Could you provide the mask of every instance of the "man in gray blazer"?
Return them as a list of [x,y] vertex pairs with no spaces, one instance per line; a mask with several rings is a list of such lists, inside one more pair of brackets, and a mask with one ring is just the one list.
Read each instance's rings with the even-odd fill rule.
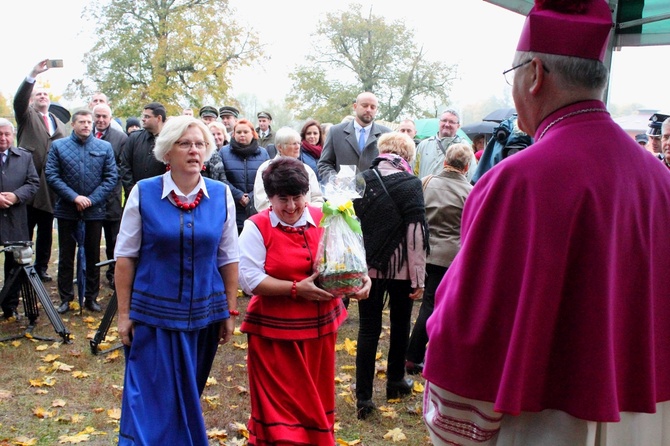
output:
[[[94,127],[94,136],[99,139],[109,142],[112,146],[117,166],[117,174],[123,151],[128,137],[125,132],[116,130],[113,126],[112,110],[107,103],[100,103],[93,108]],[[107,259],[110,260],[114,258],[114,251],[116,240],[120,227],[120,222],[122,215],[122,186],[120,174],[113,192],[109,196],[107,200],[105,219],[103,221],[103,228],[106,246],[105,250]],[[106,273],[106,277],[109,282],[110,287],[114,288],[114,264],[108,266]]]
[[[0,244],[4,245],[11,241],[28,241],[28,220],[26,208],[26,201],[31,200],[39,188],[39,181],[30,152],[13,146],[15,133],[13,124],[8,119],[0,118]],[[2,304],[2,308],[5,319],[18,316],[17,308],[19,300],[18,290],[6,297]],[[7,278],[12,269],[19,266],[11,252],[5,251],[4,277]]]
[[372,92],[365,92],[358,95],[356,101],[353,105],[354,119],[348,122],[332,126],[328,132],[322,153],[317,165],[318,171],[323,183],[327,182],[329,177],[338,173],[341,165],[355,165],[359,172],[368,169],[374,159],[378,156],[377,141],[380,135],[392,131],[387,127],[374,123],[378,108],[378,100]]
[[51,254],[55,194],[50,189],[46,182],[44,171],[48,152],[52,142],[66,136],[65,124],[49,111],[50,100],[47,91],[43,88],[35,87],[36,77],[41,73],[49,69],[47,58],[37,63],[31,72],[21,84],[14,98],[13,105],[18,128],[17,133],[19,146],[31,152],[35,168],[40,179],[39,188],[33,199],[29,200],[27,209],[28,213],[29,238],[32,239],[34,229],[37,225],[37,234],[35,246],[35,270],[42,281],[47,282],[53,279],[46,273]]

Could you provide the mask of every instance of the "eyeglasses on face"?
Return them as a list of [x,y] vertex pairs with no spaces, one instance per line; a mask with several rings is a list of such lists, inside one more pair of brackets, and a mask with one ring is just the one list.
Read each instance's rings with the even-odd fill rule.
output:
[[208,143],[204,141],[198,141],[194,142],[190,141],[177,141],[175,144],[182,149],[186,150],[192,148],[190,147],[195,146],[196,149],[200,150],[205,149],[208,145]]
[[[530,59],[511,68],[506,70],[502,73],[508,85],[513,86],[514,79],[516,70],[530,63],[534,59]],[[542,67],[546,73],[550,73],[549,69],[548,69],[543,62]]]

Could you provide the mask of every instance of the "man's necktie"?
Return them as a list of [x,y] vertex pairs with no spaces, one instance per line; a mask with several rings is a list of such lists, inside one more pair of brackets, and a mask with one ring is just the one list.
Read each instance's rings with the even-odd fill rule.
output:
[[42,115],[43,121],[44,123],[48,133],[50,134],[50,127],[48,121],[49,117],[48,119],[47,115]]
[[101,139],[103,135],[103,133],[101,132],[97,132],[96,134],[96,138]]
[[362,152],[365,146],[366,140],[365,130],[363,127],[360,132],[359,140],[358,142],[359,146],[359,150]]

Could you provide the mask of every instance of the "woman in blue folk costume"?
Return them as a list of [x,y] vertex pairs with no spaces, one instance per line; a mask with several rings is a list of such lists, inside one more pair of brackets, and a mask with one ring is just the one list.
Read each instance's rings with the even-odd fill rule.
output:
[[202,177],[200,172],[216,146],[211,133],[203,123],[189,116],[178,116],[168,120],[156,142],[153,155],[170,166],[166,174],[140,181],[132,190],[126,204],[115,251],[119,334],[125,348],[126,366],[119,439],[119,445],[156,445],[161,444],[208,445],[200,400],[219,342],[227,342],[233,334],[237,312],[238,252],[235,206],[229,189],[225,184]]

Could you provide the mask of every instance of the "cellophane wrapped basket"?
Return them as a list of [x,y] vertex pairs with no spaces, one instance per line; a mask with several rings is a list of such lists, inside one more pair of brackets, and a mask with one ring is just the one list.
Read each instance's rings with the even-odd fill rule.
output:
[[360,223],[355,215],[352,200],[361,196],[356,190],[355,170],[349,166],[342,166],[338,175],[331,178],[324,188],[324,195],[328,198],[323,207],[323,217],[320,226],[325,228],[317,252],[315,269],[320,273],[318,281],[320,287],[334,295],[340,297],[353,294],[363,286],[363,279],[367,274],[366,259]]

